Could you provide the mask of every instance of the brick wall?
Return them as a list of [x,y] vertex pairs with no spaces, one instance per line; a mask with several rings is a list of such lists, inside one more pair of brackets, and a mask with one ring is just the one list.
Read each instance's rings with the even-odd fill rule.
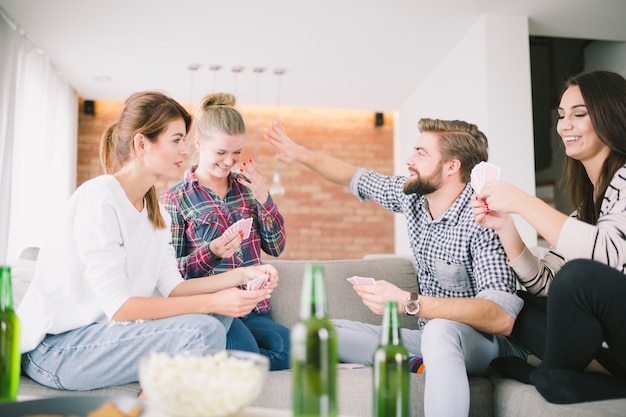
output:
[[[376,204],[368,201],[362,203],[344,188],[325,181],[311,171],[299,164],[286,165],[281,163],[279,167],[283,185],[287,192],[276,201],[285,219],[287,231],[287,247],[279,259],[331,259],[358,258],[370,253],[394,253],[393,226],[393,215]],[[384,113],[385,123],[382,127],[374,127],[374,113],[366,111],[240,107],[245,116],[251,141],[244,146],[243,158],[254,158],[264,172],[266,180],[270,186],[276,164],[271,147],[260,138],[256,140],[255,127],[258,123],[261,137],[264,127],[278,116],[291,137],[297,142],[357,165],[375,169],[382,173],[390,175],[393,170],[393,127],[392,114]],[[100,134],[118,116],[122,102],[95,101],[95,116],[79,114],[79,129],[77,185],[102,173],[98,156]],[[173,183],[158,183],[157,192],[165,189]]]

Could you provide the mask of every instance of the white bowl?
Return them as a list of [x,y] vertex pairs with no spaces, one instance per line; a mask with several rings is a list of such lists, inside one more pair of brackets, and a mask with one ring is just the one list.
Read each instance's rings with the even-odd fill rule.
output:
[[260,394],[265,376],[269,369],[269,361],[266,357],[250,352],[224,350],[211,355],[203,356],[184,354],[171,355],[163,353],[152,353],[141,358],[139,370],[140,385],[148,400],[163,412],[174,417],[229,417],[237,414],[255,400]]

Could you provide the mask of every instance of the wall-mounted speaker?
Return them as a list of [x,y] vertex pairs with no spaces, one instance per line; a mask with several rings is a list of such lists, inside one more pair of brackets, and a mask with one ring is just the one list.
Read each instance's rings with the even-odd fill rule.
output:
[[95,105],[94,101],[90,100],[86,100],[85,99],[83,108],[84,114],[89,115],[94,115],[95,113]]
[[383,113],[379,112],[378,112],[376,113],[375,114],[375,126],[378,127],[383,126],[384,124],[384,117]]

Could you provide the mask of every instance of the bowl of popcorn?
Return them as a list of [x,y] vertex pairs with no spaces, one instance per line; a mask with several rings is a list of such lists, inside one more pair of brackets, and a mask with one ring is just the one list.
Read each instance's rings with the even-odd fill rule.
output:
[[173,417],[228,417],[236,415],[253,402],[260,394],[265,377],[269,369],[269,361],[266,357],[250,352],[225,350],[204,356],[182,353],[174,355],[163,353],[152,353],[141,358],[139,369],[140,385],[149,403],[156,406],[162,412]]

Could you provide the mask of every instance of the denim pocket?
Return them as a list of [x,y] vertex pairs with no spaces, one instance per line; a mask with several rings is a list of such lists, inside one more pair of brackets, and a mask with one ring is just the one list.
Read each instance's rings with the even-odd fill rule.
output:
[[437,279],[441,287],[450,291],[461,292],[471,289],[470,278],[463,264],[447,260],[437,259],[435,265]]

